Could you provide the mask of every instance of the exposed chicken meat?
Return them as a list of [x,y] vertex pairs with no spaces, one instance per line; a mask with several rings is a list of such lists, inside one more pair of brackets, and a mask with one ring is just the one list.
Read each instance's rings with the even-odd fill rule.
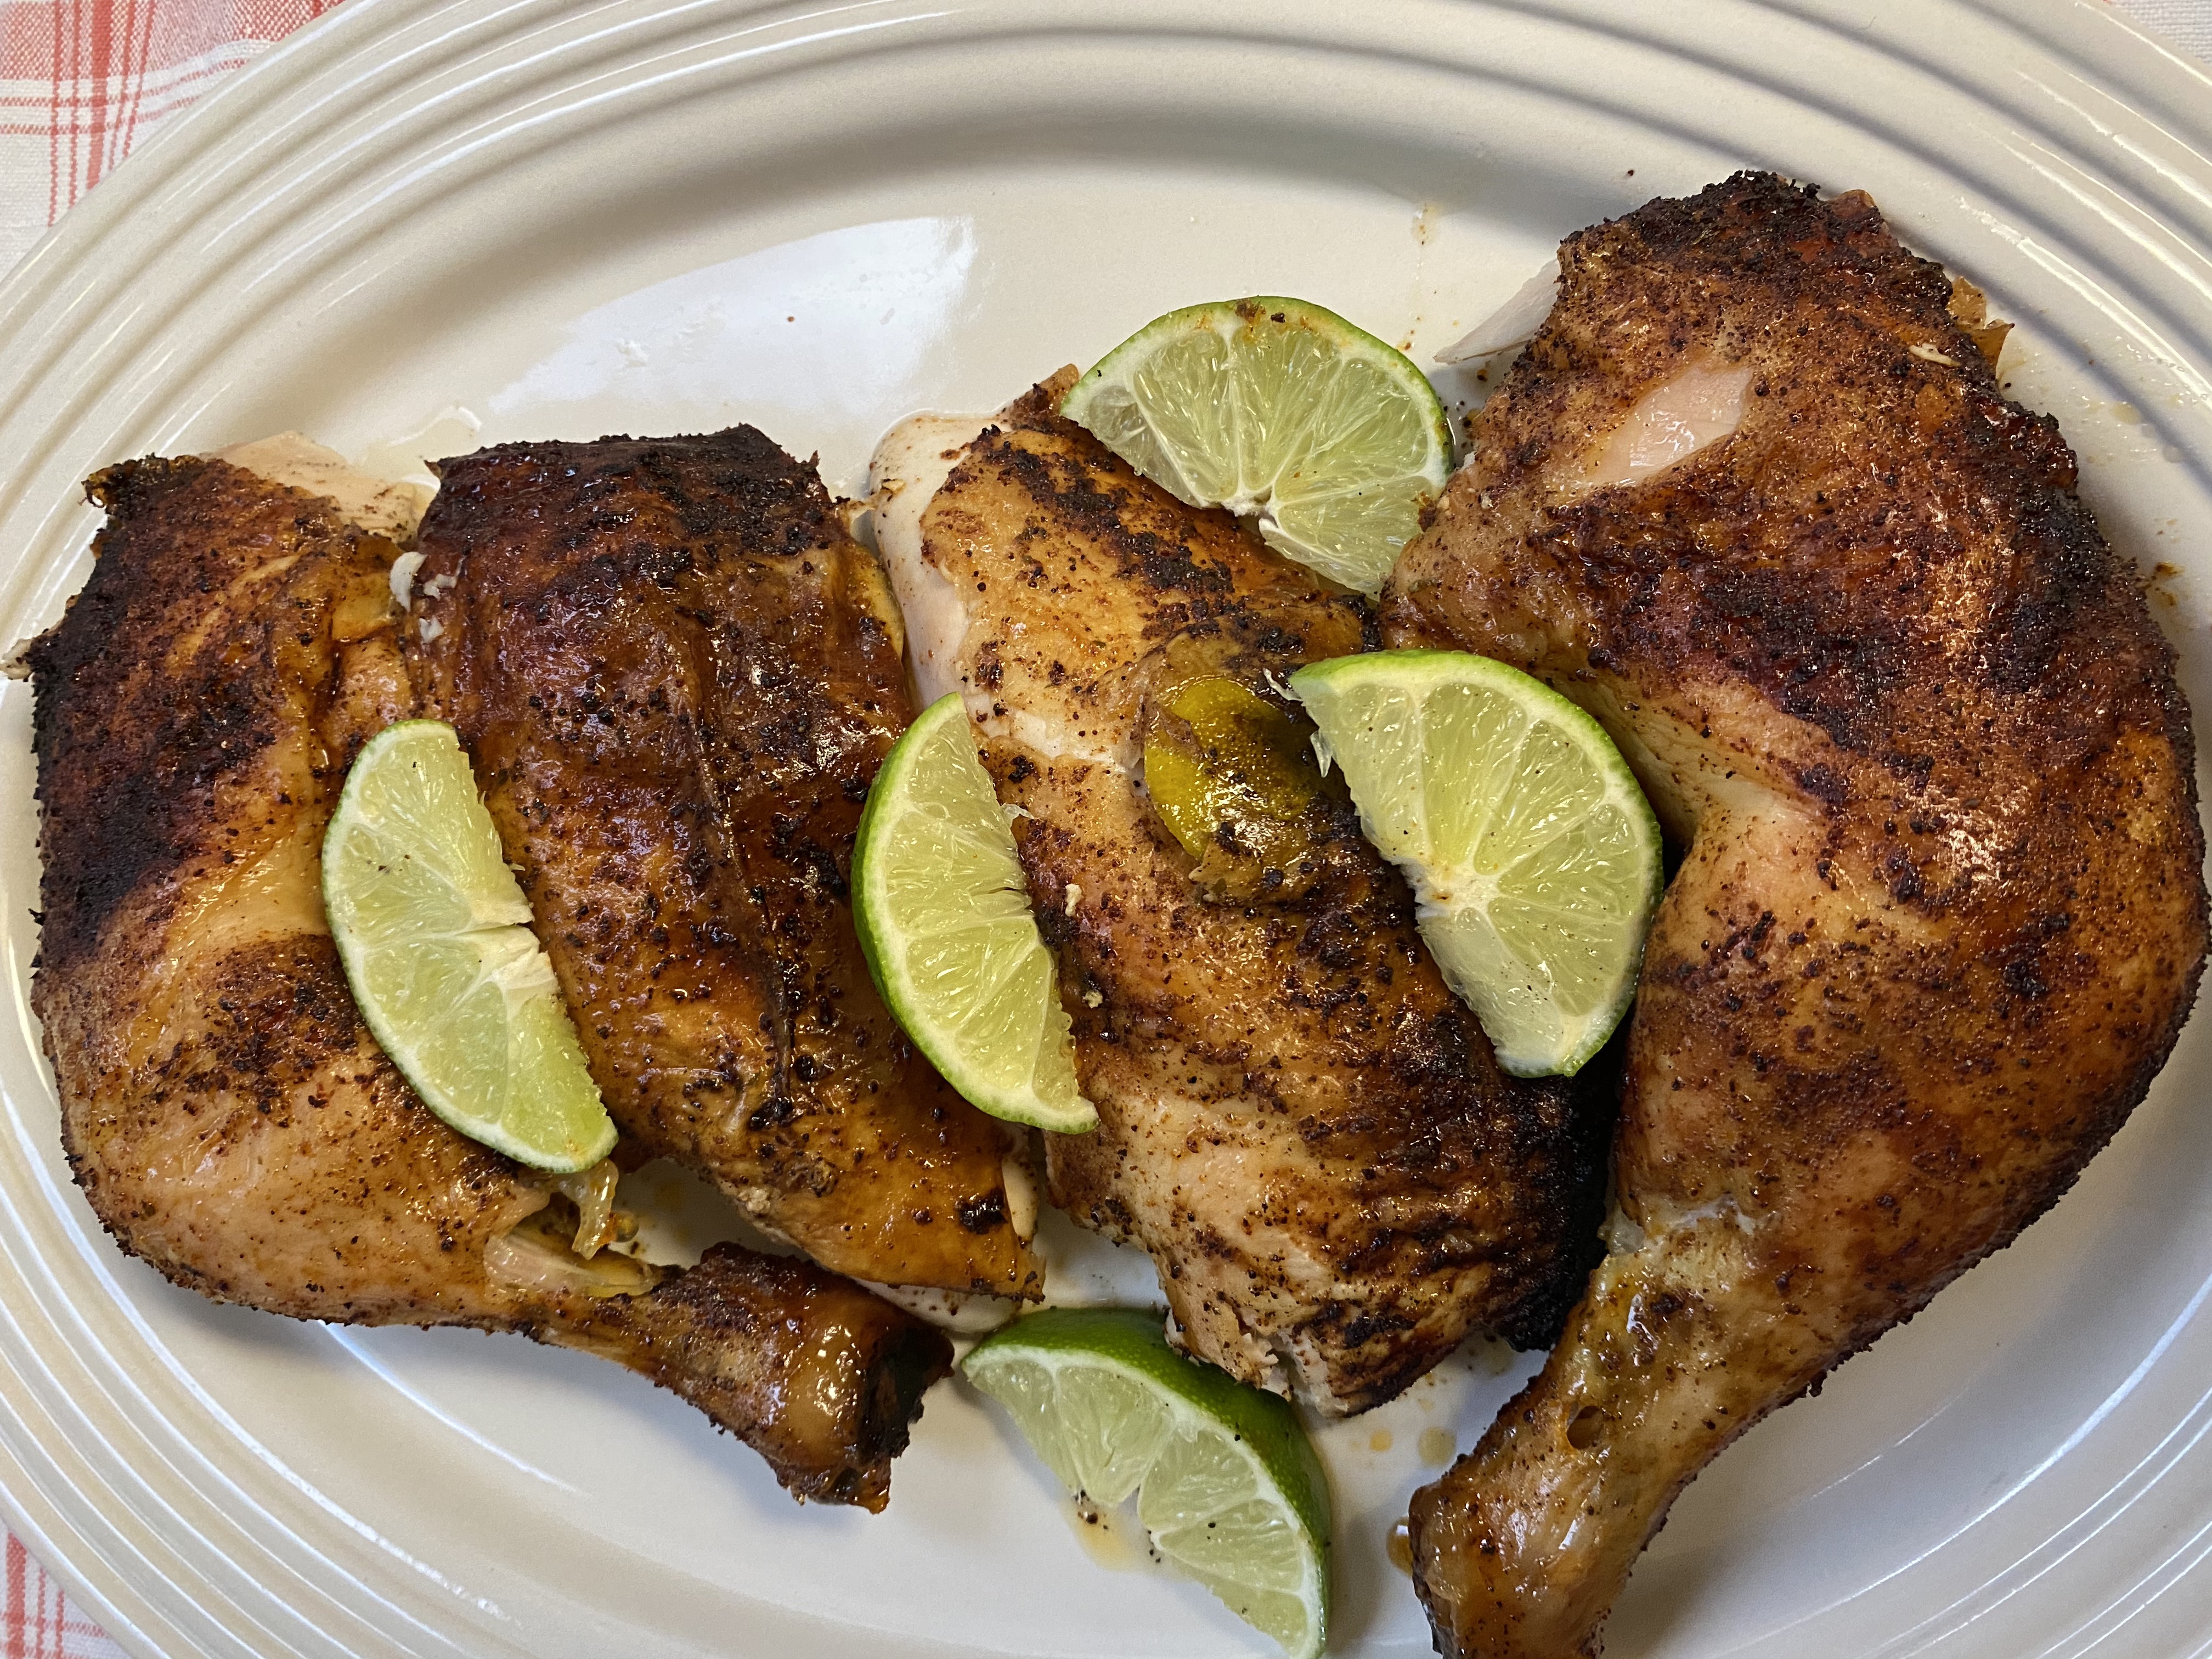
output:
[[[2144,1095],[2195,995],[2207,930],[2189,714],[2138,586],[2074,494],[2075,461],[2051,422],[2005,402],[1939,268],[1905,253],[1863,194],[1823,201],[1769,175],[1745,174],[1686,201],[1662,200],[1565,242],[1559,305],[1476,425],[1474,455],[1391,578],[1386,618],[1392,641],[1454,644],[1523,666],[1588,706],[1619,738],[1686,855],[1662,902],[1644,959],[1614,1161],[1618,1237],[1543,1372],[1413,1511],[1417,1577],[1443,1653],[1526,1659],[1594,1652],[1605,1612],[1677,1492],[1729,1441],[1893,1326],[2051,1205]],[[1686,428],[1680,445],[1646,467],[1639,436]]]
[[57,1074],[69,1160],[94,1211],[125,1249],[203,1294],[303,1318],[368,1323],[465,1324],[600,1352],[680,1392],[757,1448],[797,1495],[878,1508],[922,1390],[951,1358],[938,1333],[817,1267],[722,1247],[681,1274],[607,1252],[586,1261],[568,1247],[576,1220],[542,1179],[452,1132],[416,1100],[361,1022],[326,930],[319,894],[319,842],[344,769],[364,738],[415,707],[397,640],[388,569],[397,547],[342,518],[336,504],[218,460],[130,462],[100,473],[89,489],[109,513],[89,586],[30,653],[42,818],[44,930],[32,998]]
[[988,422],[920,418],[893,433],[878,453],[878,538],[902,602],[923,696],[963,692],[1015,829],[1036,912],[1058,954],[1084,1088],[1101,1112],[1095,1134],[1048,1137],[1052,1194],[1082,1224],[1150,1250],[1183,1339],[1194,1352],[1255,1383],[1302,1386],[1325,1410],[1359,1410],[1392,1396],[1479,1327],[1544,1340],[1588,1262],[1577,1249],[1595,1231],[1591,1157],[1563,1085],[1510,1080],[1418,940],[1407,888],[1361,837],[1351,805],[1314,769],[1281,678],[1305,660],[1362,649],[1374,639],[1369,607],[1277,556],[1226,513],[1188,508],[1054,412],[1056,381]]

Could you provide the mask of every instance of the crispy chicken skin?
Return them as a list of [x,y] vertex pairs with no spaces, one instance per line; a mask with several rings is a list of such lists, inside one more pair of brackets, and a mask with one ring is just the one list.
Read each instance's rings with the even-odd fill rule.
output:
[[410,646],[428,707],[461,732],[574,1010],[595,1078],[625,1134],[708,1173],[762,1224],[834,1270],[880,1282],[1035,1297],[1042,1277],[1006,1199],[1004,1133],[947,1087],[895,1024],[867,976],[845,890],[860,810],[880,761],[908,720],[897,617],[872,556],[850,538],[817,477],[753,428],[701,437],[507,445],[442,464],[441,490],[422,526]]
[[217,459],[126,462],[94,477],[89,492],[109,513],[91,580],[59,624],[31,648],[41,824],[43,931],[32,997],[62,1097],[64,1145],[91,1206],[125,1249],[204,1295],[302,1318],[352,1322],[468,1325],[599,1352],[679,1392],[759,1449],[796,1495],[878,1508],[922,1388],[950,1364],[939,1334],[820,1269],[719,1246],[696,1269],[671,1273],[611,1253],[586,1261],[567,1248],[548,1182],[458,1135],[421,1106],[359,1019],[326,928],[319,894],[319,841],[344,770],[364,738],[414,708],[387,576],[395,545],[341,519],[335,504]]
[[1597,1159],[1561,1085],[1510,1080],[1418,940],[1407,888],[1364,841],[1347,799],[1323,789],[1291,828],[1304,850],[1241,888],[1231,857],[1220,890],[1154,816],[1140,762],[1164,694],[1197,674],[1226,678],[1289,711],[1279,681],[1301,663],[1373,643],[1370,607],[1277,556],[1227,514],[1188,508],[1055,413],[1059,380],[1024,397],[988,425],[922,418],[890,437],[878,454],[878,536],[903,604],[923,696],[963,692],[1015,830],[1037,915],[1057,952],[1083,1086],[1101,1113],[1095,1133],[1048,1137],[1051,1194],[1081,1224],[1150,1251],[1189,1349],[1251,1382],[1298,1385],[1325,1410],[1358,1411],[1395,1395],[1477,1328],[1546,1340],[1578,1285],[1598,1219],[1591,1183]]
[[2051,422],[2014,406],[1953,316],[1945,273],[1905,252],[1862,193],[1825,201],[1770,175],[1747,174],[1570,237],[1552,316],[1477,422],[1473,456],[1394,574],[1385,602],[1390,640],[1479,650],[1539,674],[1592,709],[1620,739],[1686,855],[1662,902],[1644,959],[1615,1152],[1616,1240],[1543,1371],[1412,1511],[1417,1580],[1443,1654],[1526,1659],[1593,1653],[1607,1607],[1675,1495],[1735,1436],[1897,1323],[2050,1206],[2142,1097],[2192,1003],[2206,939],[2190,716],[2133,570],[2112,552],[2075,493],[2075,462]]

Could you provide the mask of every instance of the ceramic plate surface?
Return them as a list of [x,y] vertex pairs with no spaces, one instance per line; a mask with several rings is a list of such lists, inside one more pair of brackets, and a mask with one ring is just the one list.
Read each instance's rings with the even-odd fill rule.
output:
[[[1304,295],[1427,356],[1514,291],[1569,229],[1754,164],[1874,194],[1907,241],[1980,282],[2018,328],[2005,362],[2012,395],[2060,417],[2108,535],[2143,568],[2198,710],[2212,709],[2212,82],[2087,4],[1479,4],[1471,0],[878,0],[806,7],[716,0],[351,0],[148,144],[0,288],[0,647],[48,623],[83,578],[93,515],[76,481],[112,458],[207,447],[289,427],[386,459],[508,439],[699,429],[746,419],[852,488],[878,434],[916,408],[987,408],[1177,304],[1249,292]],[[69,1182],[27,999],[36,891],[27,688],[0,690],[0,896],[10,1017],[0,1029],[0,1480],[8,1518],[136,1654],[1200,1656],[1267,1650],[1198,1589],[1088,1560],[1046,1475],[972,1394],[937,1390],[882,1517],[791,1505],[752,1455],[672,1397],[595,1360],[465,1332],[337,1331],[204,1304],[116,1250]],[[2212,1044],[2198,1019],[2137,1116],[2049,1218],[1729,1453],[1683,1498],[1618,1608],[1609,1655],[2168,1656],[2209,1650],[2212,1531]],[[1472,1358],[1323,1440],[1341,1511],[1340,1653],[1423,1654],[1428,1636],[1383,1541],[1410,1489],[1477,1431],[1534,1364]],[[1448,401],[1479,388],[1440,369]]]

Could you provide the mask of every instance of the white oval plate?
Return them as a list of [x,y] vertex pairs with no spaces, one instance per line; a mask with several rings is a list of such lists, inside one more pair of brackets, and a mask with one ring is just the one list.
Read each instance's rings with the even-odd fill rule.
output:
[[[0,288],[0,645],[43,627],[82,579],[92,518],[76,482],[107,459],[302,428],[355,453],[465,407],[489,441],[756,423],[849,488],[880,431],[916,407],[985,408],[1176,304],[1251,291],[1306,295],[1427,356],[1515,290],[1568,229],[1754,163],[1874,194],[1909,241],[1979,281],[2020,328],[2007,361],[2014,395],[2061,417],[2107,533],[2149,574],[2197,708],[2211,708],[2212,82],[2087,4],[1481,4],[1465,0],[864,0],[811,7],[715,0],[351,0],[154,140]],[[337,1332],[206,1304],[118,1253],[69,1184],[25,993],[37,937],[27,690],[0,692],[0,873],[12,1018],[0,1031],[0,1480],[8,1520],[137,1654],[1201,1656],[1267,1650],[1194,1588],[1087,1561],[1044,1474],[960,1387],[933,1394],[884,1517],[791,1505],[750,1455],[672,1398],[593,1360],[461,1332]],[[2182,1655],[2212,1627],[2212,1127],[2200,1020],[2136,1119],[2049,1219],[1729,1454],[1685,1497],[1618,1609],[1613,1656]],[[1340,1652],[1425,1653],[1428,1636],[1382,1538],[1448,1440],[1468,1441],[1528,1368],[1472,1363],[1324,1438],[1343,1513]],[[467,447],[450,422],[424,448]]]

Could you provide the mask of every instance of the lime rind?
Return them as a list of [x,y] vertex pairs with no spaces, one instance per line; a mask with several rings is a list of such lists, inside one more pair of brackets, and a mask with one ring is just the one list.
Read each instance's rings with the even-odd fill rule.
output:
[[349,983],[369,1031],[430,1110],[458,1132],[520,1162],[555,1173],[574,1173],[601,1161],[612,1149],[617,1133],[591,1076],[550,963],[528,926],[531,915],[453,727],[434,720],[410,720],[390,726],[366,744],[349,770],[323,840],[322,889],[326,916]]
[[1320,1655],[1327,1635],[1332,1522],[1327,1477],[1290,1404],[1174,1350],[1164,1339],[1160,1316],[1131,1310],[1051,1310],[1022,1319],[977,1346],[962,1364],[969,1380],[1008,1410],[1028,1442],[1070,1492],[1109,1508],[1136,1493],[1138,1515],[1161,1557],[1177,1572],[1194,1579],[1298,1659]]
[[962,699],[954,693],[933,704],[902,735],[881,767],[861,816],[853,866],[854,916],[864,957],[886,1005],[911,1038],[957,1093],[992,1116],[1066,1134],[1095,1128],[1097,1111],[1081,1093],[1074,1066],[1072,1022],[1060,998],[1055,965],[1038,931],[1011,829],[977,753]]
[[1322,307],[1281,296],[1258,296],[1185,307],[1157,319],[1109,353],[1064,396],[1060,412],[1083,425],[1138,471],[1188,503],[1256,517],[1261,538],[1279,552],[1347,586],[1376,594],[1401,545],[1419,531],[1421,510],[1441,492],[1453,461],[1449,419],[1430,382],[1403,354]]
[[1597,720],[1566,697],[1527,674],[1487,658],[1442,651],[1393,651],[1334,659],[1301,669],[1289,681],[1317,724],[1316,753],[1342,769],[1370,840],[1407,875],[1417,899],[1417,921],[1449,987],[1477,1013],[1504,1070],[1519,1076],[1572,1075],[1602,1048],[1633,1001],[1644,943],[1664,881],[1658,823],[1630,768]]

